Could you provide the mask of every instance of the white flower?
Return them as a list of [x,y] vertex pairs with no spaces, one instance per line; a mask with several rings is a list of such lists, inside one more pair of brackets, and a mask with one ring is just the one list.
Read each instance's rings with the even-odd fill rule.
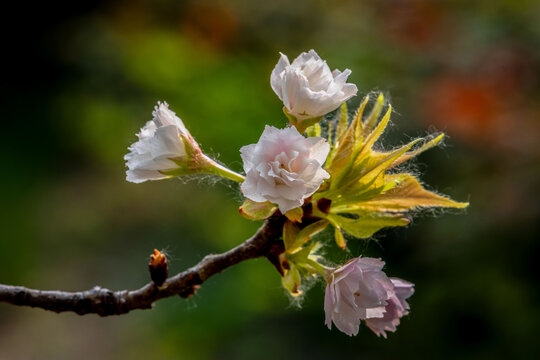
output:
[[397,325],[399,325],[401,317],[408,314],[409,306],[405,299],[409,298],[414,292],[414,284],[408,282],[397,278],[391,278],[392,283],[394,286],[394,295],[390,297],[385,308],[385,312],[382,318],[372,318],[366,320],[366,325],[378,336],[382,335],[386,339],[386,335],[385,331],[395,332]]
[[153,112],[153,119],[146,124],[137,135],[139,139],[129,147],[130,152],[124,157],[128,169],[126,172],[126,179],[131,182],[140,183],[149,180],[155,180],[167,178],[172,176],[165,173],[179,168],[178,163],[170,159],[181,159],[187,156],[186,149],[184,141],[187,141],[191,147],[199,148],[198,147],[183,123],[168,107],[166,102],[158,102],[158,104]]
[[382,270],[384,262],[378,259],[358,257],[333,271],[329,276],[325,294],[324,308],[325,312],[325,322],[330,330],[333,322],[339,330],[350,336],[358,334],[360,321],[369,318],[383,318],[388,299],[395,295],[393,290],[394,286],[391,281]]
[[269,201],[278,205],[282,213],[302,205],[305,199],[314,193],[325,179],[329,178],[329,174],[322,168],[329,151],[329,145],[324,138],[316,137],[305,138],[293,126],[281,130],[267,125],[257,144],[246,145],[240,149],[246,175],[246,180],[242,183],[241,188],[245,196],[255,202],[262,202]]
[[357,94],[357,86],[346,82],[352,70],[346,69],[343,73],[336,69],[332,72],[326,63],[318,55],[313,49],[307,53],[302,53],[290,64],[288,57],[282,54],[271,75],[271,85],[273,90],[282,101],[290,114],[295,116],[299,120],[321,116],[336,109],[339,105]]

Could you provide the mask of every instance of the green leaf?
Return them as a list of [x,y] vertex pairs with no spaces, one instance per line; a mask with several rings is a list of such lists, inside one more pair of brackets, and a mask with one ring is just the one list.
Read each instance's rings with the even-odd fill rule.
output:
[[298,296],[302,293],[299,289],[301,282],[301,276],[299,271],[296,265],[292,263],[289,264],[290,268],[284,272],[286,273],[282,278],[282,284],[285,289],[294,297]]
[[350,127],[351,130],[354,131],[355,146],[355,150],[360,151],[363,140],[364,132],[362,120],[364,110],[369,100],[369,96],[366,96],[361,104],[357,110],[353,120]]
[[305,242],[309,241],[312,237],[324,230],[328,226],[329,222],[327,220],[323,219],[309,225],[300,230],[297,234],[293,243],[290,248],[292,252],[293,251],[298,248],[302,246]]
[[262,202],[264,203],[255,202],[247,198],[244,203],[240,206],[239,211],[241,215],[250,220],[261,220],[265,219],[269,217],[277,210],[277,206],[269,202]]
[[354,168],[346,177],[344,177],[339,185],[351,192],[364,191],[372,187],[375,181],[382,176],[387,169],[391,167],[394,162],[398,158],[422,139],[417,139],[398,149],[388,153],[382,153],[370,151],[370,155],[363,157],[363,163],[355,163]]
[[358,183],[363,184],[368,184],[372,182],[376,177],[391,167],[395,160],[398,158],[416,144],[416,143],[422,139],[417,139],[398,149],[384,155],[384,157],[376,159],[379,161],[377,165],[364,174],[358,181]]
[[342,249],[345,249],[346,247],[346,242],[344,237],[341,231],[341,228],[337,226],[335,226],[334,229],[334,236],[336,244]]
[[382,93],[381,92],[378,96],[377,100],[370,114],[367,118],[364,124],[364,132],[365,136],[369,135],[371,131],[375,125],[381,113],[382,109],[384,105],[384,97]]
[[379,230],[385,227],[404,226],[409,224],[409,220],[400,216],[393,216],[374,214],[370,216],[362,216],[357,219],[336,215],[330,215],[326,218],[335,225],[336,225],[348,233],[359,238],[367,238],[371,236]]
[[409,174],[400,174],[402,178],[397,185],[391,189],[381,194],[376,196],[369,200],[352,205],[347,210],[361,209],[366,211],[389,212],[402,212],[419,208],[441,207],[454,208],[464,208],[468,206],[468,203],[458,202],[424,189],[416,178]]
[[441,142],[445,135],[444,133],[439,134],[439,135],[423,144],[422,146],[415,150],[405,153],[392,164],[392,167],[394,167],[414,157],[415,157],[421,153],[437,145]]
[[297,222],[301,223],[301,222],[303,215],[303,210],[301,207],[297,207],[286,212],[285,215],[289,220],[293,222]]
[[296,239],[297,235],[300,230],[299,227],[292,222],[290,221],[286,221],[283,227],[283,238],[285,249],[287,252],[291,252],[296,249],[294,244],[295,244]]
[[321,244],[317,242],[312,242],[307,245],[299,250],[291,254],[287,254],[287,260],[294,263],[298,266],[301,266],[301,264],[305,263],[312,254],[321,248]]
[[374,197],[391,189],[396,186],[403,177],[402,173],[397,175],[382,175],[373,182],[372,186],[369,187],[362,190],[352,189],[344,190],[343,195],[338,199],[333,202],[333,205],[330,210],[331,213],[338,213],[345,212],[356,209],[356,204],[373,199]]
[[341,142],[342,138],[346,131],[348,124],[348,111],[346,102],[343,102],[340,108],[340,110],[338,114],[337,126],[336,135],[336,142]]
[[[326,168],[333,178],[331,183],[331,187],[335,187],[338,182],[349,172],[353,164],[354,159],[361,148],[362,138],[362,124],[361,120],[363,111],[368,101],[367,95],[359,107],[353,120],[348,128],[341,128],[341,131],[337,131],[336,135],[338,138],[335,151],[332,152],[328,164]],[[342,107],[342,111],[339,124],[344,126],[348,123],[346,120],[342,122],[343,116],[344,116]]]
[[321,135],[321,127],[319,123],[317,123],[307,128],[306,131],[308,137],[320,137]]
[[[388,109],[383,118],[376,127],[366,138],[362,148],[361,153],[366,153],[371,150],[374,144],[379,138],[382,134],[386,128],[389,122],[393,106],[389,105]],[[365,130],[365,134],[369,133]]]
[[330,145],[330,152],[328,158],[332,158],[332,154],[334,149],[334,140],[332,136],[333,128],[332,122],[329,122],[328,125],[328,142]]

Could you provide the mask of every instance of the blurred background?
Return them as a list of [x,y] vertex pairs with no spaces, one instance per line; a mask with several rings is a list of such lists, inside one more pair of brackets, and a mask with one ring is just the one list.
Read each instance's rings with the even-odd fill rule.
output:
[[[466,1],[324,1],[320,0],[228,1],[116,0],[11,5],[2,11],[2,154],[0,234],[0,282],[44,289],[81,290],[99,285],[113,289],[137,288],[148,282],[147,263],[153,248],[167,250],[172,274],[197,263],[206,253],[226,251],[251,235],[260,224],[243,219],[236,211],[243,198],[235,184],[229,182],[168,180],[137,185],[126,182],[123,157],[158,100],[167,100],[206,151],[238,172],[242,169],[238,148],[257,141],[265,124],[284,127],[282,105],[270,88],[269,77],[281,50],[291,59],[313,47],[334,68],[353,70],[349,81],[358,85],[359,95],[352,104],[371,91],[383,91],[397,110],[383,143],[390,147],[439,129],[449,135],[445,146],[421,155],[411,167],[430,188],[472,204],[466,212],[430,212],[422,214],[406,229],[382,230],[370,241],[349,240],[351,253],[335,255],[343,259],[360,254],[384,258],[389,276],[398,276],[416,283],[416,293],[411,299],[412,312],[386,340],[378,338],[363,325],[357,338],[324,327],[323,283],[315,283],[299,307],[286,296],[276,270],[264,260],[247,261],[207,281],[192,299],[169,298],[158,302],[154,309],[111,318],[54,313],[0,304],[0,359],[320,359],[339,358],[360,359],[421,358],[454,359],[532,358],[540,349],[537,324],[540,319],[539,259],[540,87],[540,2],[532,0]],[[333,245],[324,250],[334,254]]]

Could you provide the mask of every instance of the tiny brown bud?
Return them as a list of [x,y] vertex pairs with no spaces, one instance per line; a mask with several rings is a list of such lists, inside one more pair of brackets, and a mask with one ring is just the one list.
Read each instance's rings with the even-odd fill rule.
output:
[[152,280],[156,286],[161,286],[168,277],[168,265],[167,260],[165,255],[156,249],[155,249],[153,254],[150,257],[150,262],[148,266],[150,272],[150,276]]

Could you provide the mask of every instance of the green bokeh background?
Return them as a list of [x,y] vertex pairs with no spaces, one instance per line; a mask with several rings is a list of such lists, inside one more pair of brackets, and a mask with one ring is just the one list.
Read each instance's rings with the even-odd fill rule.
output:
[[[439,129],[449,134],[446,146],[421,155],[411,167],[431,188],[472,204],[466,212],[429,212],[417,217],[409,228],[384,230],[368,241],[350,240],[350,252],[340,258],[362,255],[384,258],[389,276],[398,276],[416,283],[411,313],[388,339],[379,339],[363,325],[354,339],[324,326],[323,283],[314,283],[299,306],[288,299],[275,269],[262,259],[245,262],[207,281],[192,299],[171,298],[157,302],[154,309],[111,318],[52,313],[0,304],[0,359],[357,359],[424,358],[457,359],[531,358],[539,351],[537,323],[540,319],[538,276],[540,115],[538,70],[540,61],[540,4],[536,1],[315,1],[226,1],[118,0],[39,5],[19,4],[3,12],[2,35],[5,62],[2,78],[2,158],[0,236],[0,282],[44,289],[81,290],[98,285],[113,289],[138,288],[148,281],[147,260],[154,247],[168,251],[172,273],[180,272],[210,253],[228,250],[250,236],[260,224],[241,218],[236,210],[243,199],[235,183],[210,179],[192,181],[170,180],[137,185],[125,182],[123,155],[159,99],[168,101],[206,152],[238,172],[242,170],[239,147],[256,142],[265,124],[282,127],[286,124],[280,102],[270,88],[269,77],[280,50],[291,57],[313,48],[334,68],[353,70],[350,81],[358,85],[359,97],[378,89],[389,96],[394,107],[393,125],[383,141],[388,147]],[[326,252],[336,253],[330,244]]]

